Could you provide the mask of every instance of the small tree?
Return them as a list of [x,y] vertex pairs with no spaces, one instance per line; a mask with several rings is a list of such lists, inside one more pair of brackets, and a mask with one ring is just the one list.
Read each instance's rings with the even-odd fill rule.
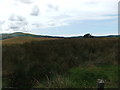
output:
[[87,38],[93,38],[95,36],[93,36],[89,33],[86,34],[82,37]]

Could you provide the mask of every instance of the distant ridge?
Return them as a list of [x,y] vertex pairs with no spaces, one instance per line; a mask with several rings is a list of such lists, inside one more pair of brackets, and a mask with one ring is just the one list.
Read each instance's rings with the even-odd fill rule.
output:
[[[20,32],[17,32],[13,33],[9,33],[11,34],[6,33],[0,34],[0,40],[9,39],[9,38],[18,37],[24,36],[26,37],[30,36],[28,37],[38,37],[51,38],[83,38],[83,36],[77,36],[67,37],[53,36],[42,35],[38,35],[27,33]],[[98,38],[109,37],[120,37],[120,35],[109,35],[107,36],[94,36],[94,38]]]
[[42,35],[38,35],[26,33],[18,32],[13,33],[8,34],[6,33],[0,34],[0,40],[9,39],[9,38],[18,37],[24,37],[22,36],[27,37],[29,37],[27,36],[32,37],[39,37],[52,38],[63,38],[65,37],[52,36]]

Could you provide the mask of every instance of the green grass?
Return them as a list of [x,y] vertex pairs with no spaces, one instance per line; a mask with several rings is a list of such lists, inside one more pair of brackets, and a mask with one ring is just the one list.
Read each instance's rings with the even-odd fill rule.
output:
[[106,83],[105,87],[108,88],[117,88],[118,86],[117,87],[118,83],[118,66],[114,65],[99,65],[101,66],[96,66],[91,68],[89,67],[80,67],[74,68],[70,70],[70,76],[72,80],[78,84],[76,87],[80,87],[85,88],[85,87],[90,88],[94,88],[96,87],[97,79],[101,79],[105,80],[105,85]]
[[97,88],[97,79],[103,79],[105,82],[105,88],[118,88],[118,66],[114,65],[97,65],[99,66],[89,67],[78,67],[70,69],[66,75],[62,75],[56,74],[51,77],[53,78],[48,78],[48,79],[42,82],[39,82],[39,81],[35,84],[34,88]]

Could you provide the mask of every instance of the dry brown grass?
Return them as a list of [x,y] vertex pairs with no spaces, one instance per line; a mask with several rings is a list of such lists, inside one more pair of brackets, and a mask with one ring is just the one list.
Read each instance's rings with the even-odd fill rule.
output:
[[5,44],[9,45],[12,44],[22,44],[28,42],[37,41],[50,40],[55,40],[60,38],[50,38],[36,37],[13,37],[15,38],[11,38],[3,40],[2,41],[3,46]]
[[[116,61],[118,46],[118,38],[70,38],[66,39],[54,38],[47,38],[27,37],[18,37],[14,38],[3,40],[2,53],[3,60],[2,65],[2,69],[3,81],[6,85],[3,86],[5,87],[9,87],[13,86],[14,87],[18,87],[25,86],[32,87],[36,82],[34,84],[34,78],[40,82],[40,83],[45,81],[47,82],[48,78],[50,78],[54,85],[50,87],[56,87],[56,84],[60,86],[61,87],[69,87],[68,84],[71,86],[71,81],[65,79],[61,77],[55,77],[55,80],[52,76],[57,74],[60,75],[67,75],[69,70],[73,69],[72,76],[70,77],[76,77],[72,79],[75,80],[75,87],[80,87],[80,83],[83,81],[78,81],[79,77],[83,77],[83,80],[86,80],[86,76],[88,78],[87,80],[89,81],[89,77],[91,77],[91,73],[94,77],[90,80],[92,81],[96,80],[96,75],[98,78],[99,74],[99,69],[100,71],[100,75],[103,77],[110,78],[116,85],[116,76],[113,74],[117,72],[115,70],[111,65],[112,65],[116,66],[117,60]],[[105,68],[106,69],[102,68],[101,69],[100,69],[95,66],[100,66],[101,64],[101,67],[105,66]],[[77,68],[79,67],[85,67],[85,69],[83,68],[84,69]],[[61,84],[61,82],[62,81],[65,83]],[[106,66],[110,65],[110,67]],[[25,43],[28,42],[30,43]],[[59,80],[57,79],[60,78]]]

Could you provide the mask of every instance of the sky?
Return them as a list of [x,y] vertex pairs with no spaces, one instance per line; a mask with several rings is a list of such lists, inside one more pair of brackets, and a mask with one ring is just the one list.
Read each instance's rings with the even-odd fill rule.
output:
[[74,36],[83,35],[87,33],[91,33],[93,35],[109,35],[118,34],[118,4],[119,0],[0,0],[0,33],[7,33],[20,32],[24,32],[42,35],[62,36]]

